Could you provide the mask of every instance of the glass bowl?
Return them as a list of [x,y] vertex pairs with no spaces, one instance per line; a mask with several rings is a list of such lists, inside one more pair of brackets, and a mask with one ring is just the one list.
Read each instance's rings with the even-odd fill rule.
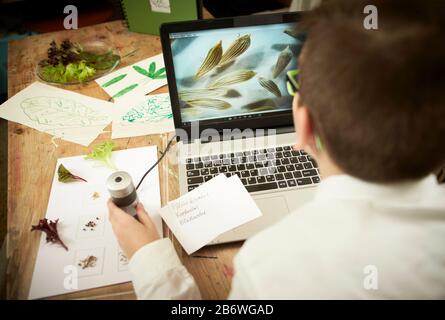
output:
[[44,64],[49,60],[47,58],[40,60],[36,68],[36,73],[39,79],[47,83],[65,85],[86,83],[101,77],[113,71],[121,62],[121,58],[115,49],[110,45],[103,41],[97,40],[89,40],[91,41],[79,42],[73,42],[81,46],[80,60],[84,60],[87,66],[92,67],[96,70],[95,74],[82,81],[78,80],[64,81],[56,81],[45,76],[44,71],[49,66]]

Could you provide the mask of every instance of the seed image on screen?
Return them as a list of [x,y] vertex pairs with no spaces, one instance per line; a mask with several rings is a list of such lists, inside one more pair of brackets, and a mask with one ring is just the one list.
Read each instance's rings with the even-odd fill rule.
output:
[[182,121],[187,122],[239,116],[261,113],[283,111],[291,109],[292,97],[288,94],[286,86],[286,72],[298,68],[297,58],[303,44],[295,35],[295,24],[291,23],[280,24],[178,33],[170,36],[178,96],[180,103]]

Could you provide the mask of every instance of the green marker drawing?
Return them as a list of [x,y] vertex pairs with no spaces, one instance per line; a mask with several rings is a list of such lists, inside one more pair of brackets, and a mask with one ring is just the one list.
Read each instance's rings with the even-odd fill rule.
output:
[[127,76],[127,74],[124,74],[120,75],[110,80],[101,86],[103,87],[107,87],[116,83],[123,79]]
[[153,74],[155,72],[156,68],[156,64],[157,63],[153,62],[149,65],[149,74]]
[[138,84],[133,84],[123,89],[117,93],[112,97],[113,99],[119,97],[123,96],[124,95],[138,86]]
[[169,119],[173,117],[170,104],[170,100],[168,96],[163,96],[161,97],[157,97],[149,98],[147,101],[132,108],[121,118],[124,123],[154,123]]
[[150,77],[150,74],[144,69],[138,66],[133,66],[133,69],[137,72],[147,77]]
[[153,62],[149,65],[148,70],[146,70],[141,67],[137,66],[133,66],[133,69],[137,72],[143,75],[152,79],[162,79],[166,78],[165,69],[166,68],[160,68],[160,69],[156,71],[156,64],[157,63]]
[[154,79],[161,79],[166,78],[165,69],[166,68],[162,68],[160,69],[156,72],[154,73],[153,78]]

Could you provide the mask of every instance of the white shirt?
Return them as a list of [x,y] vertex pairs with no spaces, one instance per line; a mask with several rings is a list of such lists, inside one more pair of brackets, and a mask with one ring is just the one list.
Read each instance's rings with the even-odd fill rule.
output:
[[[438,185],[433,175],[419,181],[388,185],[371,184],[348,176],[335,176],[324,179],[319,186],[313,201],[293,212],[276,224],[246,241],[234,261],[235,273],[229,298],[236,299],[403,299],[420,298],[445,299],[445,185]],[[133,282],[138,299],[196,299],[201,296],[193,278],[181,263],[169,239],[162,239],[139,249],[130,261],[130,269],[133,275]]]

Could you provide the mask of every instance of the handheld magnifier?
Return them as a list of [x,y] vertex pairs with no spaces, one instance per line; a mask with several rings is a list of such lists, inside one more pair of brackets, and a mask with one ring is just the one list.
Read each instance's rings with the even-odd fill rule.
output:
[[136,207],[139,201],[136,190],[131,177],[127,172],[123,171],[117,171],[110,175],[107,180],[107,188],[110,194],[112,200],[114,204],[129,214],[134,217],[136,216]]

